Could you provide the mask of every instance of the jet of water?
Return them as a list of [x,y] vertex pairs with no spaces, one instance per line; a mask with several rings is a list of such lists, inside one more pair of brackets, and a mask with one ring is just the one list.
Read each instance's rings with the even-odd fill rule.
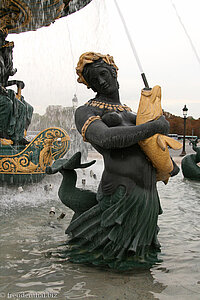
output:
[[146,88],[149,88],[149,86],[144,72],[138,55],[135,47],[131,37],[127,26],[124,18],[117,2],[117,0],[114,0],[114,2],[120,17],[126,33],[128,39],[133,53],[134,55],[139,68],[143,81]]
[[66,21],[68,33],[69,42],[70,46],[71,56],[73,67],[74,82],[75,84],[75,95],[77,92],[77,82],[76,77],[75,66],[74,61],[75,63],[74,55],[73,51],[72,46],[71,36],[68,24],[68,22]]
[[189,41],[193,51],[200,65],[200,58],[195,47],[191,38],[184,24],[183,23],[181,18],[179,14],[175,5],[172,0],[171,1],[171,3],[176,13],[178,19],[181,25],[182,26],[185,33]]

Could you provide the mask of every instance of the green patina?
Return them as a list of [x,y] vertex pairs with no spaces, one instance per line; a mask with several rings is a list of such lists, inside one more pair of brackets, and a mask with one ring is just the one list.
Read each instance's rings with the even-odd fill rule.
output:
[[47,174],[53,174],[60,172],[63,176],[62,182],[58,192],[59,197],[63,203],[75,212],[71,222],[66,231],[70,238],[67,243],[67,248],[63,249],[59,255],[63,257],[68,257],[71,262],[91,264],[99,266],[109,267],[113,269],[122,270],[132,269],[134,267],[148,267],[155,263],[159,262],[157,254],[160,250],[160,245],[157,239],[158,228],[157,223],[157,219],[160,207],[157,191],[153,185],[149,192],[139,187],[134,187],[131,193],[127,194],[125,186],[119,186],[113,194],[109,196],[103,195],[99,189],[97,194],[89,190],[80,189],[76,187],[77,175],[75,169],[88,167],[92,165],[94,161],[85,164],[81,164],[81,153],[78,152],[68,160],[66,159],[60,159],[46,169]]
[[20,100],[16,98],[16,94],[13,90],[9,89],[7,94],[8,95],[4,95],[0,94],[0,137],[11,139],[14,143],[20,143],[20,142],[24,137],[24,132],[28,127],[31,121],[33,111],[33,107],[25,101],[23,96],[22,95]]
[[43,179],[46,174],[45,170],[47,166],[52,164],[52,162],[64,156],[65,153],[69,150],[70,144],[69,136],[67,134],[63,129],[52,127],[53,128],[48,128],[40,132],[27,146],[17,145],[18,146],[9,145],[5,146],[0,144],[0,184],[26,184],[31,183],[38,182]]
[[197,140],[193,140],[195,141],[191,141],[193,150],[197,153],[196,154],[192,154],[185,156],[182,160],[181,164],[182,170],[184,177],[189,179],[194,180],[200,181],[200,167],[197,165],[200,161],[200,147],[197,147]]

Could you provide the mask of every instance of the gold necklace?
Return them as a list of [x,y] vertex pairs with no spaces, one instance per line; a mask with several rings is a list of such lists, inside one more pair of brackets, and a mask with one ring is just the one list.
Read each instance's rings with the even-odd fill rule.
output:
[[117,111],[117,110],[122,112],[122,111],[126,110],[124,111],[132,111],[131,108],[124,104],[125,105],[117,104],[112,104],[99,101],[94,100],[90,100],[84,105],[90,106],[97,107],[101,109],[106,109],[110,111]]

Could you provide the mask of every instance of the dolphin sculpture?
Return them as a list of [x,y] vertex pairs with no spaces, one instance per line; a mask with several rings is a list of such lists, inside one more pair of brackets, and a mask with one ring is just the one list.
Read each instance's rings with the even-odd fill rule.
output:
[[72,220],[76,219],[78,216],[92,207],[97,204],[96,193],[92,192],[93,191],[81,189],[76,187],[77,178],[77,174],[75,169],[91,167],[89,166],[93,165],[96,161],[94,160],[87,163],[81,164],[81,152],[77,152],[69,159],[59,159],[55,161],[52,165],[46,168],[46,174],[54,174],[60,172],[63,176],[63,177],[58,193],[58,195],[62,203],[74,211],[74,215]]

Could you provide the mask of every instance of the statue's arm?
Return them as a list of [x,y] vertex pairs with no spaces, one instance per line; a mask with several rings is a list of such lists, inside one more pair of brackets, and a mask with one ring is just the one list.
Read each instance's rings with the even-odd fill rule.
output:
[[[133,145],[140,141],[150,137],[157,133],[168,134],[169,130],[169,124],[164,117],[160,117],[159,119],[143,124],[135,126],[125,126],[109,127],[101,120],[96,120],[91,123],[87,128],[85,135],[86,140],[93,144],[95,144],[105,149],[118,148],[128,147]],[[85,123],[90,117],[95,115],[87,106],[83,106],[76,109],[75,120],[77,128],[80,133]]]
[[6,86],[7,87],[14,85],[17,85],[18,88],[19,86],[22,90],[25,86],[25,85],[23,81],[17,80],[9,80],[11,81],[7,81]]

